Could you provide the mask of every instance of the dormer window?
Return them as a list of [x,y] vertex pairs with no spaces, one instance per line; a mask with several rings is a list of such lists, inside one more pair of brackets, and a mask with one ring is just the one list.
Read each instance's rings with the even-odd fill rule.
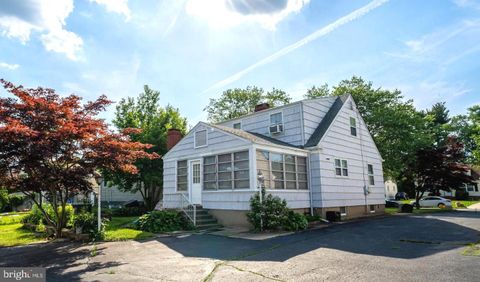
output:
[[241,126],[241,122],[237,122],[239,123],[234,123],[233,126],[234,129],[241,129],[242,125]]
[[351,135],[353,136],[357,136],[357,130],[356,123],[356,119],[352,117],[350,117],[350,127]]
[[207,130],[199,130],[195,132],[194,139],[194,147],[197,148],[207,146]]
[[270,115],[270,123],[269,132],[272,134],[278,134],[282,132],[283,132],[283,116],[281,112],[279,112]]

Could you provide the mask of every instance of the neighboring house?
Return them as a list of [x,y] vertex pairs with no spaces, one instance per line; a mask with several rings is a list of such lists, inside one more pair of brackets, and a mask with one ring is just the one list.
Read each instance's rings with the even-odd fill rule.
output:
[[[474,199],[480,199],[480,172],[478,169],[470,168],[470,171],[467,173],[475,178],[475,183],[471,184],[465,184],[463,190],[467,191],[469,196],[470,197]],[[452,192],[441,191],[441,195],[445,197],[449,197],[454,198],[455,196],[455,190],[450,191]]]
[[267,192],[285,199],[290,208],[300,212],[318,214],[324,217],[327,211],[339,211],[344,217],[349,218],[384,212],[385,198],[382,159],[376,146],[361,117],[351,96],[346,95],[338,97],[330,97],[300,101],[276,108],[270,109],[264,104],[257,107],[256,112],[231,120],[217,124],[211,124],[200,122],[164,156],[164,188],[163,207],[176,209],[189,204],[200,205],[218,219],[220,223],[226,226],[237,225],[248,225],[246,214],[250,208],[249,200],[259,188],[258,176],[262,174]]
[[387,180],[385,183],[385,199],[395,199],[395,195],[396,195],[398,191],[397,184],[391,180]]
[[[141,202],[144,202],[140,192],[133,193],[120,191],[117,186],[112,186],[110,187],[102,183],[101,190],[101,200],[102,206],[108,207],[112,208],[121,206],[125,203],[134,200]],[[98,193],[98,184],[94,189],[94,192],[88,192],[86,195],[82,193],[77,195],[73,197],[72,204],[82,204],[86,201],[92,204],[95,204],[96,193]]]

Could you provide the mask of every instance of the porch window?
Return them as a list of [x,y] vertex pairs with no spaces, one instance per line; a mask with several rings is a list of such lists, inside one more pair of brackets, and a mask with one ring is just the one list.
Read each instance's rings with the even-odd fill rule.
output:
[[187,191],[188,187],[188,164],[187,160],[177,161],[177,191]]
[[212,156],[204,157],[204,169],[203,190],[220,190],[243,189],[247,189],[250,187],[249,172],[249,151],[242,151],[231,153],[221,154]]
[[297,156],[288,154],[275,153],[262,150],[257,150],[257,169],[264,177],[264,184],[265,188],[296,190],[297,189],[308,189],[307,178],[307,168],[306,157]]

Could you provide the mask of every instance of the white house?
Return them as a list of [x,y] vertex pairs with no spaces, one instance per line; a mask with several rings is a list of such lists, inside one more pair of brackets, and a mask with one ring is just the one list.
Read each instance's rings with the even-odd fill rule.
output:
[[300,212],[313,213],[325,216],[326,211],[339,211],[345,217],[349,218],[384,212],[385,199],[382,160],[378,150],[361,117],[351,96],[345,95],[338,97],[330,97],[300,101],[276,108],[260,107],[253,113],[217,124],[211,124],[200,122],[164,156],[164,188],[163,207],[175,209],[191,205],[198,205],[206,209],[224,225],[247,225],[246,214],[249,209],[249,200],[259,188],[259,174],[265,178],[264,184],[267,192],[285,199],[290,208]]
[[[480,188],[479,190],[480,184],[480,171],[478,171],[478,169],[471,168],[468,172],[469,175],[473,176],[475,180],[473,184],[465,184],[463,190],[467,192],[468,192],[468,196],[473,199],[480,199]],[[441,191],[441,195],[446,197],[450,197],[454,198],[455,196],[455,190],[453,190],[449,192],[443,191]]]

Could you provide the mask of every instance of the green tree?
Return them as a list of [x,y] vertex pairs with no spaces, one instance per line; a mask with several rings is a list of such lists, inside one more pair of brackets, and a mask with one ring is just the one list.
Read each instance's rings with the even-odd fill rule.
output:
[[[185,134],[187,129],[187,124],[186,119],[180,115],[179,110],[169,105],[164,108],[160,106],[160,92],[150,89],[147,84],[144,87],[144,93],[139,94],[138,98],[129,97],[120,101],[116,108],[115,118],[113,121],[114,125],[120,130],[127,128],[138,128],[142,131],[130,135],[131,139],[139,142],[154,145],[148,151],[163,155],[166,153],[166,139],[168,129],[174,128],[178,129]],[[163,160],[161,158],[153,160],[145,159],[138,160],[135,164],[139,170],[139,174],[117,173],[105,173],[106,178],[110,184],[118,186],[121,191],[140,192],[148,210],[153,210],[156,205],[163,195]]]
[[307,92],[304,96],[304,98],[309,99],[319,98],[322,97],[327,97],[331,95],[330,90],[328,84],[325,83],[325,84],[318,86],[320,87],[314,86],[307,90]]
[[432,105],[431,109],[427,110],[424,114],[425,119],[427,123],[427,127],[434,139],[434,142],[439,146],[443,145],[452,131],[452,128],[450,123],[451,119],[449,115],[449,111],[446,107],[444,102],[439,102]]
[[459,115],[453,117],[451,123],[452,131],[465,146],[466,162],[473,165],[480,165],[480,105],[476,105],[469,108],[467,115]]
[[275,107],[287,104],[291,102],[291,98],[288,94],[281,90],[274,88],[270,91],[265,92],[263,89],[255,86],[249,86],[244,89],[238,88],[225,90],[221,97],[217,99],[212,98],[204,110],[208,112],[208,120],[211,122],[219,122],[239,117],[253,112],[256,105],[264,102],[268,103],[271,107]]

